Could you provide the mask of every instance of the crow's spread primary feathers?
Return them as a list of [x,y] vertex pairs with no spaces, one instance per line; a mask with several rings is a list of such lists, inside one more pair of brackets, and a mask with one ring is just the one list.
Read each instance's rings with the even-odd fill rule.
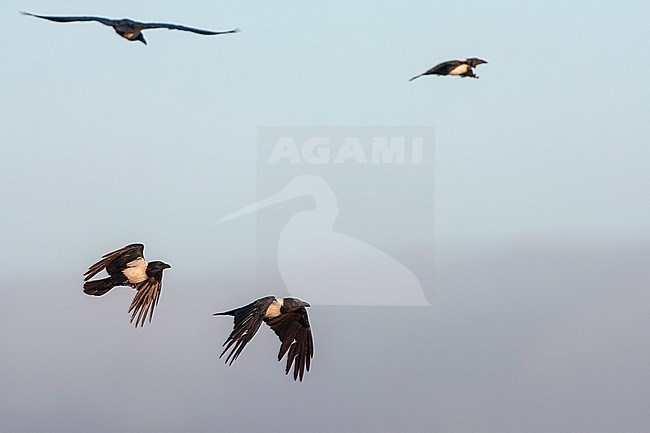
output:
[[[135,321],[135,326],[143,326],[147,317],[150,322],[159,299],[162,283],[163,270],[172,267],[160,261],[154,261],[147,263],[143,256],[144,244],[137,244],[128,245],[103,256],[101,260],[91,266],[84,275],[84,292],[89,295],[102,296],[116,286],[127,286],[135,289],[136,293],[128,311],[131,315],[131,322]],[[96,280],[90,279],[105,269],[108,274],[107,278]]]
[[309,371],[314,351],[312,334],[306,308],[310,307],[308,303],[294,298],[280,298],[269,296],[257,300],[245,306],[232,310],[220,313],[214,315],[229,315],[234,317],[234,325],[233,330],[223,345],[224,349],[219,358],[228,352],[226,363],[232,364],[256,333],[263,321],[274,331],[281,341],[281,345],[278,355],[278,362],[287,354],[285,373],[288,374],[292,367],[294,380],[302,381],[305,371]]

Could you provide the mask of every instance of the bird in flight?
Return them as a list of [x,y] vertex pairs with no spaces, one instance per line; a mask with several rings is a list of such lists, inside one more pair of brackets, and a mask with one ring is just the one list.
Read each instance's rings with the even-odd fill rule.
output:
[[311,306],[306,302],[289,297],[281,298],[269,296],[257,300],[245,306],[228,311],[214,314],[234,316],[234,325],[233,330],[223,345],[225,347],[219,358],[229,351],[225,362],[231,365],[243,350],[247,343],[251,340],[258,330],[263,321],[274,331],[281,341],[278,357],[279,362],[287,353],[286,374],[293,368],[293,379],[302,381],[305,370],[309,371],[314,349],[312,335],[306,307]]
[[481,64],[487,63],[487,61],[477,58],[469,58],[465,59],[460,59],[447,61],[439,64],[421,74],[415,76],[408,81],[411,81],[421,76],[428,75],[455,75],[463,77],[469,77],[478,78],[480,77],[474,74],[473,69],[474,68]]
[[[130,306],[128,311],[131,315],[130,323],[135,319],[135,327],[143,326],[147,315],[150,323],[157,304],[162,286],[162,278],[163,270],[172,267],[160,261],[146,262],[143,255],[144,244],[131,244],[112,252],[105,254],[100,261],[92,265],[84,275],[84,285],[83,289],[86,294],[96,296],[102,296],[116,286],[129,286],[137,291]],[[110,277],[98,280],[88,281],[105,268]]]
[[187,31],[203,35],[216,35],[232,33],[237,33],[239,29],[218,32],[193,28],[185,26],[167,23],[147,23],[139,22],[128,19],[113,19],[90,16],[48,16],[38,15],[26,12],[21,12],[21,14],[57,22],[95,21],[107,26],[112,27],[118,35],[130,41],[140,41],[146,45],[147,43],[142,33],[143,30],[161,28],[176,30]]

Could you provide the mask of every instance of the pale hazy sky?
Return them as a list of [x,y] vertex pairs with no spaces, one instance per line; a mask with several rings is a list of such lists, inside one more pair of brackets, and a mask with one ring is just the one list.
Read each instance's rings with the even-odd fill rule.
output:
[[[0,175],[1,179],[0,432],[253,432],[272,424],[270,431],[500,433],[643,432],[650,423],[649,283],[650,237],[650,101],[648,45],[650,6],[646,1],[589,2],[271,1],[6,1],[0,3]],[[435,129],[435,220],[429,245],[400,246],[392,253],[415,264],[435,248],[427,293],[431,308],[314,307],[310,311],[316,343],[313,369],[302,384],[292,382],[275,359],[279,342],[264,328],[232,368],[216,359],[231,324],[210,314],[270,294],[285,295],[272,262],[258,263],[255,216],[217,227],[213,222],[257,199],[257,130],[258,126],[429,126]],[[138,240],[147,244],[146,257],[171,263],[153,324],[134,331],[125,314],[132,292],[125,288],[98,299],[82,295],[81,275],[102,253]],[[92,15],[172,22],[220,31],[240,26],[240,34],[213,37],[163,30],[147,31],[148,46],[125,41],[99,23],[54,23],[19,15],[18,10],[54,15]],[[473,56],[489,60],[477,69],[480,80],[440,77],[409,78],[446,59]],[[307,202],[288,204],[294,211]]]

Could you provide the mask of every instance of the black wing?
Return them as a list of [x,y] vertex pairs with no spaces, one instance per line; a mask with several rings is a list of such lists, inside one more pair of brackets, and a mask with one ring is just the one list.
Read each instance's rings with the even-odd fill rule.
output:
[[464,63],[462,61],[456,60],[449,61],[443,62],[435,66],[424,73],[424,75],[438,74],[439,75],[446,75],[458,66]]
[[425,75],[430,75],[434,74],[441,75],[447,75],[456,67],[464,63],[456,59],[451,61],[448,61],[441,63],[422,73],[411,78],[409,81],[413,81],[415,79]]
[[67,22],[90,21],[96,21],[108,26],[113,26],[117,20],[108,19],[108,18],[89,16],[47,16],[39,15],[20,11],[21,14],[39,18],[57,22]]
[[307,313],[305,307],[292,312],[282,314],[274,318],[267,319],[266,322],[273,330],[281,341],[281,345],[278,356],[279,362],[288,351],[285,373],[287,375],[293,366],[293,372],[294,380],[298,380],[302,381],[305,370],[309,371],[314,349],[313,346],[313,340]]
[[164,28],[168,29],[186,31],[195,33],[203,35],[215,35],[233,33],[239,32],[239,29],[235,29],[227,31],[223,31],[219,32],[215,31],[205,30],[179,25],[167,23],[136,23],[142,30],[147,29]]
[[131,315],[130,324],[135,318],[135,327],[143,326],[146,318],[151,322],[154,310],[158,302],[162,286],[162,280],[159,280],[154,277],[149,277],[148,279],[137,285],[136,289],[137,291],[131,303],[128,311]]
[[104,255],[101,260],[91,266],[84,275],[84,281],[87,281],[106,268],[110,276],[126,268],[126,264],[139,258],[143,258],[144,244],[135,243],[137,244],[132,244]]
[[251,340],[258,330],[264,318],[265,313],[275,299],[274,295],[256,300],[252,303],[240,308],[221,313],[216,313],[213,315],[230,315],[234,316],[234,325],[233,330],[223,345],[224,349],[219,358],[223,357],[226,352],[230,350],[225,362],[231,365],[237,358],[243,350],[247,343]]

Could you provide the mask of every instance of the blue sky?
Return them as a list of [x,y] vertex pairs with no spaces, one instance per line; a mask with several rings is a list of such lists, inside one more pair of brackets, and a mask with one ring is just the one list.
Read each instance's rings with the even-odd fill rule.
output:
[[[313,398],[321,405],[333,404],[356,431],[420,431],[423,425],[437,425],[444,432],[467,431],[483,418],[482,431],[621,431],[601,407],[611,407],[610,400],[587,401],[581,412],[588,421],[567,430],[561,404],[545,406],[549,417],[559,420],[552,426],[522,408],[520,419],[498,415],[521,400],[515,378],[532,390],[531,407],[542,401],[578,402],[600,383],[592,379],[649,358],[632,348],[647,347],[647,319],[639,313],[647,304],[647,261],[650,238],[650,157],[648,19],[650,7],[646,1],[595,2],[265,1],[214,2],[42,1],[3,1],[0,7],[0,138],[2,149],[0,168],[3,297],[0,341],[13,355],[0,362],[0,381],[16,383],[8,399],[33,413],[55,414],[94,391],[83,382],[93,382],[102,402],[114,401],[133,382],[146,397],[157,373],[179,384],[180,395],[166,397],[170,430],[208,431],[222,420],[231,427],[236,421],[226,410],[213,418],[206,402],[185,413],[176,404],[195,394],[212,402],[215,387],[234,398],[214,400],[238,415],[255,390],[253,378],[241,378],[243,370],[264,370],[288,401]],[[338,320],[360,313],[359,323],[377,319],[381,312],[327,309],[311,313],[320,319],[321,351],[311,391],[288,382],[271,356],[259,363],[254,354],[274,355],[275,343],[270,335],[238,370],[226,369],[212,358],[229,327],[217,325],[209,314],[269,293],[249,273],[256,260],[255,218],[222,228],[213,222],[257,198],[257,127],[262,126],[426,126],[435,128],[435,242],[438,283],[430,312],[400,310],[395,317],[414,318],[432,342],[426,352],[439,368],[428,369],[421,388],[405,399],[382,398],[353,412],[344,402],[375,398],[379,379],[402,372],[396,354],[358,380],[346,370],[332,338],[346,338]],[[137,335],[125,322],[129,291],[103,299],[86,299],[81,292],[80,274],[102,253],[134,241],[147,242],[147,257],[171,262],[154,327]],[[125,41],[99,23],[54,23],[19,15],[18,10],[54,15],[92,15],[172,22],[219,31],[239,27],[242,33],[213,37],[163,30],[147,31],[148,46]],[[171,366],[152,370],[151,376],[129,376],[129,353],[172,359],[187,372],[195,367],[173,348],[192,353],[207,372],[186,375],[186,386]],[[440,77],[409,78],[446,59],[478,56],[490,62],[477,68],[480,80]],[[107,430],[145,431],[149,418],[123,404],[117,410],[126,425],[90,409],[78,432],[103,423]],[[632,385],[649,382],[647,373],[632,368],[606,387],[623,408],[649,399]],[[107,353],[116,370],[102,380],[83,368],[81,340],[94,349],[94,363]],[[58,375],[43,380],[44,394],[27,384],[37,370],[19,360],[43,357]],[[623,342],[608,334],[576,353],[574,347],[584,329],[617,329],[631,337]],[[368,337],[374,347],[355,352],[353,340],[340,343],[369,364],[381,356],[381,327]],[[521,330],[509,341],[476,333],[474,326]],[[409,412],[409,419],[365,421],[386,406]],[[0,417],[10,420],[13,432],[39,428],[15,410]],[[566,358],[594,374],[578,377],[573,394],[564,392],[562,383],[575,377]],[[37,314],[51,330],[23,328],[35,305],[46,309]],[[609,344],[623,356],[594,366],[589,355],[600,356]],[[640,431],[648,415],[630,412],[627,431]],[[484,279],[465,283],[463,263],[472,263]],[[109,329],[87,326],[100,308]],[[280,404],[257,402],[254,409],[282,411]],[[345,384],[352,383],[351,400],[336,400]],[[60,431],[75,431],[64,417],[54,423]],[[497,300],[485,298],[478,286],[498,292]],[[43,345],[56,335],[63,336],[62,346]],[[489,271],[527,269],[511,277]],[[200,337],[186,341],[184,332],[193,332],[201,325]],[[317,431],[341,431],[340,425],[328,430],[322,418]],[[322,415],[313,407],[305,411],[313,421]],[[454,343],[440,343],[447,334],[457,337]],[[463,418],[464,403],[476,418]],[[400,329],[383,331],[399,340]],[[535,381],[546,373],[558,381]],[[262,425],[249,419],[246,431]],[[616,395],[621,383],[631,391]],[[90,341],[99,334],[107,345]],[[510,319],[493,319],[485,310]],[[472,299],[486,301],[483,310]],[[404,383],[420,383],[410,375]],[[483,371],[479,359],[489,360]]]
[[[437,238],[441,241],[494,241],[524,237],[649,238],[650,201],[640,199],[648,184],[648,88],[643,84],[648,61],[642,54],[647,6],[642,2],[592,4],[463,2],[451,3],[410,2],[404,6],[387,2],[325,3],[201,3],[182,5],[142,2],[131,7],[127,2],[4,2],[2,8],[2,68],[3,174],[12,186],[3,192],[10,209],[4,216],[22,226],[25,211],[35,217],[41,207],[60,200],[78,204],[50,210],[49,218],[64,220],[66,211],[80,217],[75,229],[84,231],[83,222],[104,215],[109,201],[84,192],[106,187],[131,206],[138,198],[127,193],[135,179],[148,187],[161,186],[160,203],[169,191],[179,200],[170,213],[188,212],[212,218],[231,209],[210,201],[197,209],[195,199],[208,193],[224,203],[253,193],[257,125],[422,125],[436,128]],[[91,14],[170,21],[217,29],[242,28],[242,33],[211,38],[163,30],[149,31],[149,46],[126,42],[98,23],[52,23],[18,15],[19,9],[48,14]],[[409,83],[408,78],[447,58],[480,55],[490,62],[478,69],[481,80],[428,78]],[[131,208],[141,220],[149,211]],[[25,203],[25,189],[38,198]],[[120,179],[106,180],[117,169]],[[47,179],[46,188],[34,187]],[[103,176],[89,176],[102,169]]]

